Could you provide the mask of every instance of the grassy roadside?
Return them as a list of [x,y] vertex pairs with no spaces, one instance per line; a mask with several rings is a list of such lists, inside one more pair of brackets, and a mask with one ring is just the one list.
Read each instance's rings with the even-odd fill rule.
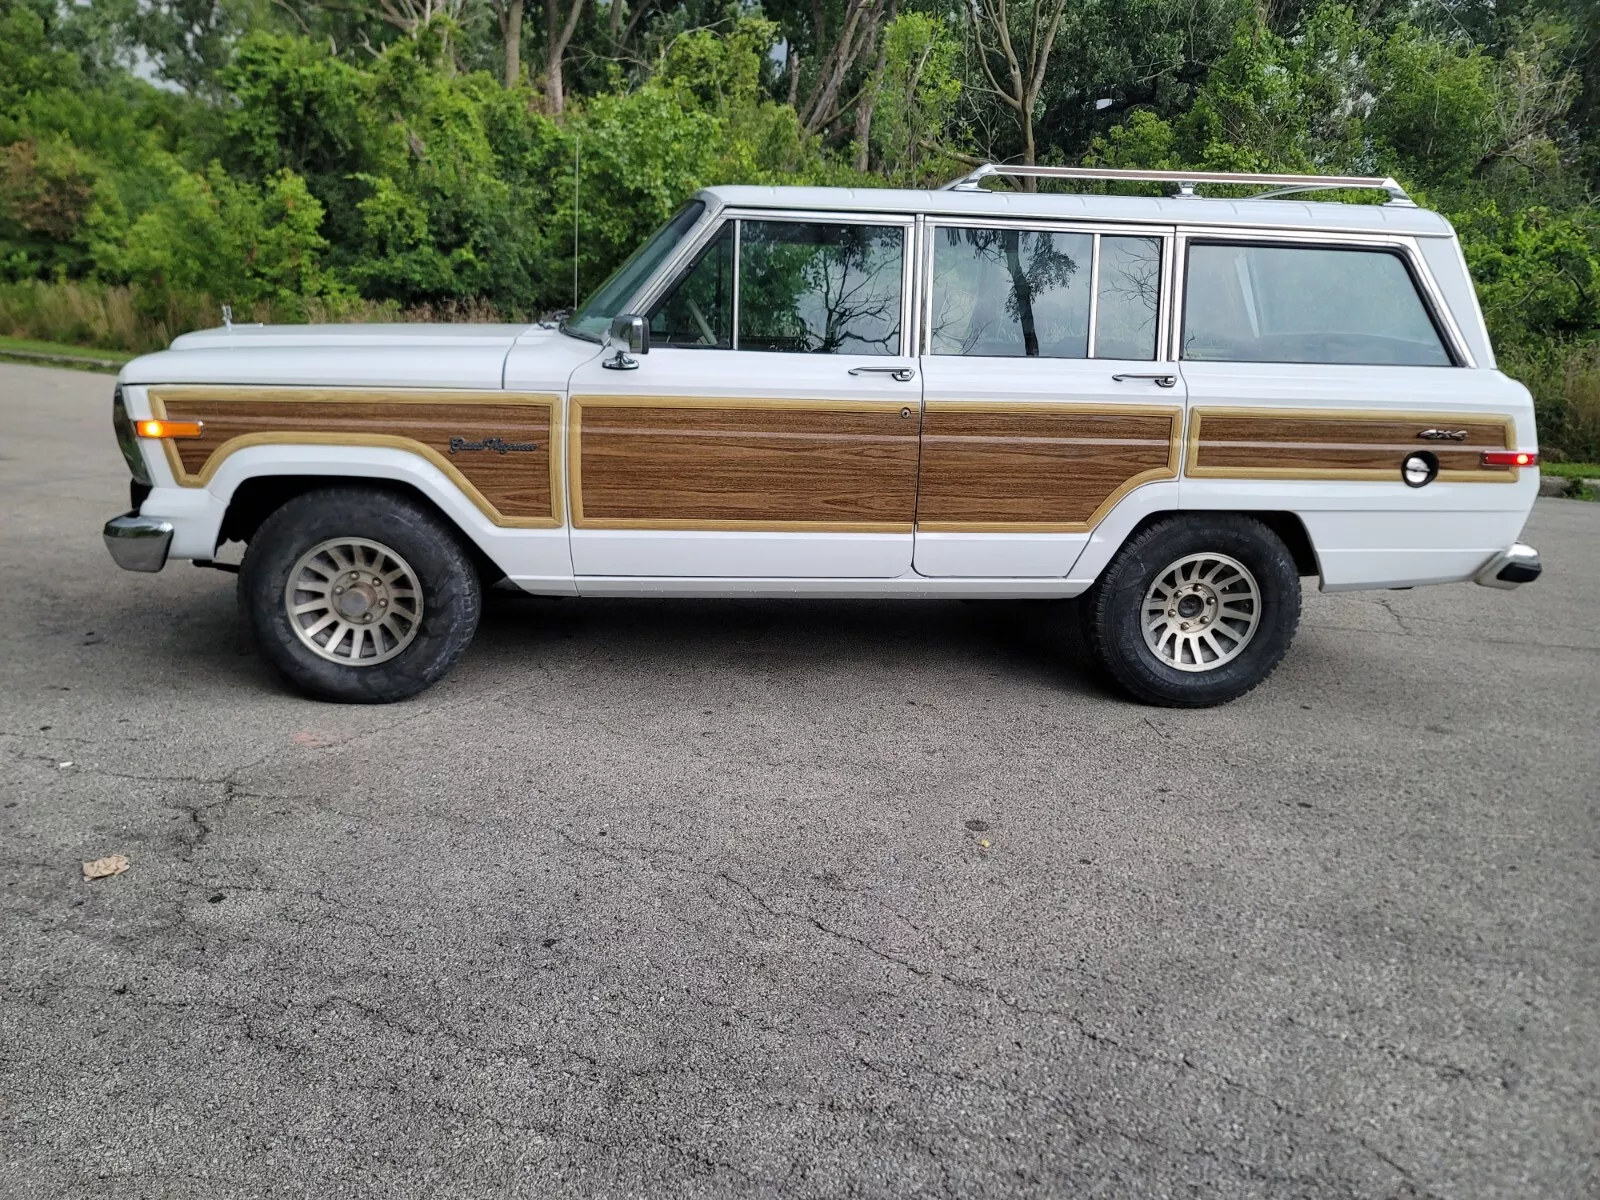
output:
[[1566,462],[1557,462],[1541,461],[1539,468],[1542,474],[1557,476],[1564,478],[1600,478],[1600,463]]
[[1600,479],[1600,463],[1580,462],[1541,462],[1539,469],[1542,475],[1570,480],[1567,498],[1591,501],[1600,501],[1600,488],[1579,481]]
[[115,373],[121,365],[136,356],[122,351],[94,349],[54,342],[0,336],[0,360]]

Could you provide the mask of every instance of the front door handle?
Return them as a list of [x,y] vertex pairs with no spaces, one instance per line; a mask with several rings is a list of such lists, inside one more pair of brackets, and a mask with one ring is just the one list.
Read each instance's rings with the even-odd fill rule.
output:
[[1120,373],[1112,375],[1113,380],[1119,382],[1130,380],[1149,380],[1154,382],[1162,388],[1171,388],[1175,386],[1177,381],[1176,375],[1169,373]]
[[864,374],[888,374],[898,382],[908,382],[915,378],[915,371],[909,368],[902,367],[874,366],[859,366],[848,369],[848,374],[854,376]]

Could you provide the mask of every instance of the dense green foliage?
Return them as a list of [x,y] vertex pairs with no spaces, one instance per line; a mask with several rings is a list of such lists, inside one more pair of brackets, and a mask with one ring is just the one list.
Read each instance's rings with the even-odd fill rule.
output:
[[697,187],[714,182],[930,184],[986,159],[1138,166],[1392,174],[1457,224],[1503,364],[1536,390],[1546,445],[1575,457],[1600,457],[1600,26],[1597,0],[1372,0],[1358,12],[1329,0],[1013,0],[771,0],[760,10],[727,0],[547,0],[524,13],[525,0],[385,0],[335,4],[328,0],[0,0],[0,332],[139,349],[214,317],[221,302],[271,319],[354,319],[419,311],[436,316],[535,315],[568,306],[588,290]]

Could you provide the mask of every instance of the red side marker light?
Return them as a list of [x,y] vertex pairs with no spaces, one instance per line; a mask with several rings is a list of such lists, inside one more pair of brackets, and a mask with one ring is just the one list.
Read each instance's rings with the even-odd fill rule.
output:
[[1539,455],[1535,452],[1503,450],[1501,451],[1485,451],[1482,455],[1482,465],[1504,467],[1525,467],[1538,466]]

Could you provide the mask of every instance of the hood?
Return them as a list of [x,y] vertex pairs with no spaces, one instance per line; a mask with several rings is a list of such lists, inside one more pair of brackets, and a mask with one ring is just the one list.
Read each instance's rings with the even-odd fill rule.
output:
[[124,367],[120,381],[129,384],[197,383],[466,388],[501,388],[506,357],[514,345],[534,347],[554,339],[567,340],[550,327],[502,324],[418,324],[238,325],[188,333],[177,338],[168,350],[137,358]]

